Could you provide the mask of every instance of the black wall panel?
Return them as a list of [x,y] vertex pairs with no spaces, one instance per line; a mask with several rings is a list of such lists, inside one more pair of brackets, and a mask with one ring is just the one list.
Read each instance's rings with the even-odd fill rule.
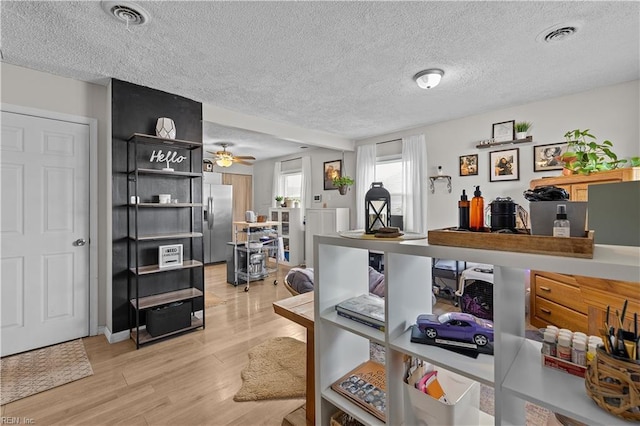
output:
[[[113,333],[129,329],[128,265],[127,256],[134,256],[133,250],[128,250],[129,243],[127,227],[134,225],[128,222],[127,208],[128,198],[127,159],[128,139],[134,133],[154,135],[156,122],[159,117],[170,117],[176,124],[176,139],[202,142],[202,104],[176,95],[114,79],[112,83],[112,104],[113,236],[113,278],[112,297]],[[193,220],[194,232],[202,232],[202,209],[194,207],[192,215],[191,209],[139,209],[140,219],[139,234],[154,234],[188,230]],[[192,189],[188,179],[165,178],[141,176],[138,182],[139,194],[168,194],[182,202],[190,201],[202,203],[202,192],[201,179],[194,179]],[[168,291],[189,286],[185,284],[194,279],[196,288],[204,290],[203,274],[200,268],[195,268],[154,274],[152,279],[145,278],[140,289],[140,296]],[[202,238],[196,238],[193,245],[193,254],[188,240],[164,240],[160,243],[141,243],[140,265],[157,263],[157,245],[184,244],[184,258],[203,259]],[[178,155],[187,156],[190,160],[170,164],[177,171],[201,171],[202,157],[201,149],[191,155],[188,150],[138,145],[137,157],[140,165],[149,160],[153,150],[178,151]],[[201,297],[195,301],[195,310],[202,310],[203,301]],[[141,196],[141,202],[155,201],[149,196]],[[146,168],[163,168],[158,164],[150,164]]]

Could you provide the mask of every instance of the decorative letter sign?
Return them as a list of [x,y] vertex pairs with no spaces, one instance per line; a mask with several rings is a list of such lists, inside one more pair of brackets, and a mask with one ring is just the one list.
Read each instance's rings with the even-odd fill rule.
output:
[[149,161],[153,163],[154,162],[162,163],[165,162],[167,163],[167,167],[162,170],[173,171],[174,169],[169,167],[170,163],[180,163],[188,158],[180,155],[176,152],[172,151],[168,151],[165,155],[162,150],[158,150],[158,153],[154,150],[151,156]]

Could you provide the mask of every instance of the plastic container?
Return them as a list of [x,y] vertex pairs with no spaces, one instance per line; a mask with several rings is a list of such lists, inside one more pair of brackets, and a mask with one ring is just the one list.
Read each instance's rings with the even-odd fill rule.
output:
[[405,419],[405,424],[422,425],[472,425],[479,424],[479,418],[480,384],[470,379],[449,371],[438,369],[438,380],[443,389],[450,404],[435,399],[412,386],[404,383],[405,401],[409,399],[415,419]]

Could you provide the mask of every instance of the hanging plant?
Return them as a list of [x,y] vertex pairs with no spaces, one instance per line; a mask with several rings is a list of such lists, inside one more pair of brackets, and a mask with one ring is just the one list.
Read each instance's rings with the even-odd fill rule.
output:
[[334,178],[332,182],[334,186],[338,187],[339,193],[342,195],[346,195],[347,190],[349,186],[353,185],[355,183],[353,179],[351,177],[347,176],[342,176],[340,177]]

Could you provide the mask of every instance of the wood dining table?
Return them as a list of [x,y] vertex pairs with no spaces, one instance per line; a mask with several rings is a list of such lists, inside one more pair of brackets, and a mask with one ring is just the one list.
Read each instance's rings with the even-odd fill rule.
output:
[[312,291],[277,301],[273,303],[274,312],[306,328],[307,341],[306,348],[306,393],[305,416],[307,425],[311,425],[315,424],[315,380],[314,357],[314,292]]

